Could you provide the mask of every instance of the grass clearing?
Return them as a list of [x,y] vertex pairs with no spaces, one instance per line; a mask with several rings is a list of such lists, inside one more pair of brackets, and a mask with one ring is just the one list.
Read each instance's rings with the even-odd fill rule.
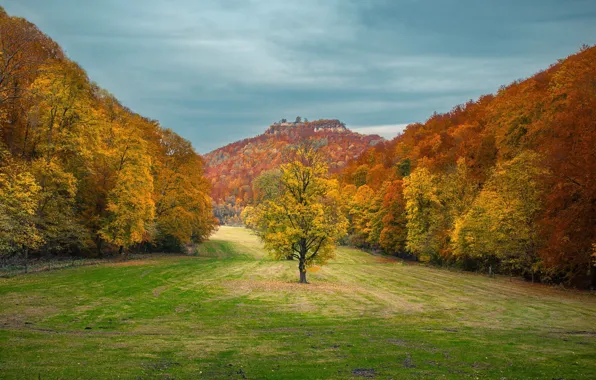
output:
[[67,269],[0,279],[0,378],[253,378],[459,378],[463,377],[502,378],[596,378],[596,296],[592,293],[571,291],[497,278],[412,265],[348,248],[340,248],[336,260],[307,274],[311,285],[298,285],[297,262],[269,260],[255,237],[243,228],[222,227],[210,241],[200,246],[196,256],[158,255],[132,262]]

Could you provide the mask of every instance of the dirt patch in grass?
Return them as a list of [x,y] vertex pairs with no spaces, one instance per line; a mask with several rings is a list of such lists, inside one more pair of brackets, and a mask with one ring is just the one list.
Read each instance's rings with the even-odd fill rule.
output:
[[20,327],[32,324],[32,321],[36,321],[59,312],[58,308],[54,306],[44,305],[44,297],[36,295],[24,296],[14,293],[10,293],[3,296],[0,314],[0,326],[9,327]]
[[20,328],[28,326],[34,324],[30,320],[35,320],[41,317],[47,316],[58,312],[58,308],[47,306],[43,307],[30,307],[19,310],[17,313],[11,314],[0,314],[0,327],[11,328]]
[[290,333],[300,333],[304,332],[304,330],[299,328],[289,327],[279,327],[279,328],[259,329],[258,332],[277,333],[285,333],[283,334]]
[[596,331],[562,331],[557,333],[561,335],[580,336],[594,338],[596,338]]
[[375,257],[375,261],[378,263],[386,264],[388,263],[392,263],[401,262],[401,260],[391,257],[384,256],[380,257]]
[[408,353],[406,353],[406,356],[403,362],[403,367],[406,368],[416,368],[416,366],[413,361],[411,355]]
[[376,372],[374,369],[362,368],[357,368],[352,370],[352,375],[353,375],[357,377],[369,378],[373,378],[376,376]]
[[159,286],[161,287],[154,288],[152,291],[152,292],[155,297],[159,297],[161,293],[168,289],[168,286]]

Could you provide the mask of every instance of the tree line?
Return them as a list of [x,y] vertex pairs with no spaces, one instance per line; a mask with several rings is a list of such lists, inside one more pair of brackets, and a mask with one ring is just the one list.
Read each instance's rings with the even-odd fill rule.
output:
[[89,80],[86,74],[78,65],[67,58],[61,48],[32,24],[21,18],[9,17],[0,7],[0,256],[55,254],[98,254],[135,248],[179,248],[185,243],[204,240],[214,229],[209,183],[203,175],[203,160],[193,149],[190,143],[157,122],[140,116],[119,103],[115,97]]

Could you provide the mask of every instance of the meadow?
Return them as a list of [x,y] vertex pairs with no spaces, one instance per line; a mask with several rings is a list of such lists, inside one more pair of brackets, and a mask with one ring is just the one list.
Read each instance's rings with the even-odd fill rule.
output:
[[337,257],[324,267],[309,269],[307,285],[298,284],[297,262],[271,260],[248,229],[223,227],[207,242],[198,247],[195,255],[149,255],[143,259],[0,278],[0,379],[142,378],[230,378],[234,379],[325,378],[512,378],[569,379],[596,378],[596,295],[592,292],[582,292],[523,282],[519,280],[428,267],[344,247],[338,249]]

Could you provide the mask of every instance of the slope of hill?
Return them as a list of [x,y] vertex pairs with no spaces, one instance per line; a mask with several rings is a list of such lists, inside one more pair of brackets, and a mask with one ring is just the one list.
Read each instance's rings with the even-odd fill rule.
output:
[[365,149],[384,141],[382,137],[375,135],[364,135],[350,131],[339,120],[318,120],[310,122],[285,122],[274,123],[262,134],[256,137],[242,140],[212,151],[204,156],[207,166],[207,177],[212,181],[212,196],[219,206],[216,213],[221,222],[236,222],[241,206],[252,199],[253,193],[251,185],[252,181],[263,171],[277,167],[281,163],[283,151],[285,147],[306,138],[316,140],[321,146],[323,151],[329,159],[329,166],[332,172],[337,172],[346,166],[347,162],[359,156]]
[[204,239],[209,236],[214,225],[208,183],[203,174],[203,161],[188,142],[170,130],[161,127],[158,122],[139,115],[124,106],[112,95],[91,81],[84,70],[66,56],[58,44],[25,19],[9,16],[0,6],[0,259],[55,254],[99,254],[151,244],[181,248],[181,244]]
[[352,206],[350,240],[355,245],[383,249],[389,253],[410,253],[423,260],[456,265],[475,270],[517,273],[533,280],[564,281],[596,287],[596,47],[584,46],[580,52],[558,62],[530,78],[504,86],[494,95],[488,95],[456,107],[450,113],[433,115],[424,123],[410,125],[402,134],[391,141],[376,145],[348,164],[341,174],[347,199]]

